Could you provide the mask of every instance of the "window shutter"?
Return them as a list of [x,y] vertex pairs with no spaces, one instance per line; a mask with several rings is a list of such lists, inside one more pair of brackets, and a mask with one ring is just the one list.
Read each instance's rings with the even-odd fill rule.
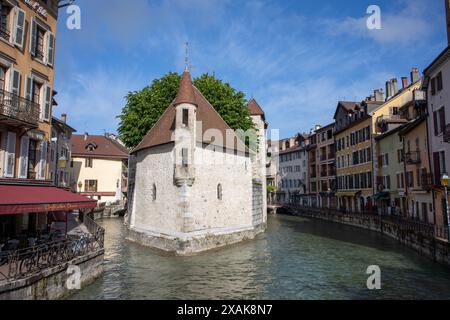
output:
[[434,128],[434,133],[436,137],[439,133],[438,122],[437,114],[437,111],[435,111],[433,112]]
[[54,62],[55,44],[55,37],[53,33],[49,32],[47,34],[47,63],[48,65],[53,66]]
[[445,115],[445,109],[443,106],[439,111],[439,133],[441,133],[445,131],[446,122]]
[[28,76],[26,79],[25,88],[25,98],[30,101],[32,101],[32,95],[33,81],[32,77]]
[[42,141],[40,147],[41,147],[40,152],[39,172],[39,179],[41,180],[45,180],[46,177],[45,177],[47,158],[46,160],[47,152],[47,143],[46,141]]
[[20,152],[19,169],[19,178],[24,179],[28,178],[27,177],[28,167],[28,162],[29,142],[29,137],[24,135],[21,139],[21,148]]
[[17,46],[22,49],[24,44],[25,24],[25,15],[26,17],[25,11],[17,7],[15,7],[15,21],[14,26],[13,43]]
[[33,18],[31,22],[30,29],[30,52],[32,56],[36,56],[36,52],[37,36],[37,24],[34,18]]
[[436,94],[436,80],[437,79],[433,78],[431,80],[431,94],[434,95]]
[[20,92],[20,80],[21,76],[19,71],[13,68],[10,71],[10,80],[9,87],[10,92],[18,96],[19,96]]
[[47,86],[45,86],[44,89],[44,95],[42,105],[42,119],[48,121],[49,121],[50,118],[51,108],[52,95],[52,91],[51,87]]
[[16,134],[12,132],[8,132],[7,139],[7,148],[5,154],[5,169],[4,176],[8,178],[13,178],[14,176],[15,162],[15,154],[16,138]]

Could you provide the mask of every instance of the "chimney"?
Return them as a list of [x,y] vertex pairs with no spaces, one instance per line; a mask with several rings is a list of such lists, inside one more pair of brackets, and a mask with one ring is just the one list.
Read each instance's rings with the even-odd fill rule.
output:
[[375,100],[376,102],[380,102],[385,100],[384,95],[383,89],[376,89],[378,90],[374,90],[374,94]]
[[450,0],[445,0],[446,14],[446,26],[448,42],[448,45],[450,45]]
[[393,78],[391,81],[392,85],[392,95],[395,96],[398,92],[398,82],[397,78]]
[[419,81],[419,69],[417,68],[412,68],[411,75],[411,82],[413,83],[417,83],[415,82]]
[[67,114],[63,113],[62,115],[61,113],[61,120],[63,123],[67,123]]
[[387,81],[386,84],[386,98],[387,100],[392,97],[392,85],[391,81]]
[[87,141],[89,135],[86,131],[84,134],[84,140]]
[[406,89],[404,88],[408,87],[408,79],[407,77],[403,77],[401,78],[402,82],[402,89]]

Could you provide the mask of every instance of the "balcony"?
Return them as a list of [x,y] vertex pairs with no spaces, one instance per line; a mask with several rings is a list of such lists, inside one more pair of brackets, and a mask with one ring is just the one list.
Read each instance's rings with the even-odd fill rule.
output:
[[434,182],[434,178],[433,174],[429,173],[422,173],[420,176],[420,180],[421,184],[420,187],[422,190],[429,191],[433,188]]
[[0,38],[5,39],[3,40],[9,41],[10,39],[10,35],[9,31],[5,28],[0,28]]
[[412,151],[414,152],[409,152],[405,154],[405,159],[407,164],[420,164],[421,162],[420,151]]
[[32,127],[37,127],[39,119],[39,112],[40,108],[38,104],[12,93],[0,89],[0,123],[15,126],[28,125]]
[[450,143],[450,124],[447,124],[445,128],[443,137],[444,141],[444,142],[449,143]]

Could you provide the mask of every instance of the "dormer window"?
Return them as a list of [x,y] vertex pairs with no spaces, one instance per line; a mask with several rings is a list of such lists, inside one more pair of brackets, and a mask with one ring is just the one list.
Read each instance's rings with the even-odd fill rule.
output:
[[189,110],[187,109],[183,109],[182,112],[182,123],[184,127],[188,127],[189,125]]
[[85,148],[87,150],[90,152],[92,152],[96,150],[97,149],[97,145],[94,143],[88,143]]

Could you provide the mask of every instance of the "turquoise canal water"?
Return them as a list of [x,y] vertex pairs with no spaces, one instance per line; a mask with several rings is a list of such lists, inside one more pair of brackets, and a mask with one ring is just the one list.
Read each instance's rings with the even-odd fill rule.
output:
[[[439,265],[390,239],[368,231],[347,226],[295,217],[270,216],[267,232],[253,241],[192,257],[177,257],[165,256],[124,240],[125,230],[122,220],[105,220],[100,223],[107,229],[105,243],[105,272],[102,278],[74,295],[70,299],[395,299],[450,299],[450,268]],[[380,265],[382,291],[368,291],[366,284],[367,278],[366,271],[369,265]]]

